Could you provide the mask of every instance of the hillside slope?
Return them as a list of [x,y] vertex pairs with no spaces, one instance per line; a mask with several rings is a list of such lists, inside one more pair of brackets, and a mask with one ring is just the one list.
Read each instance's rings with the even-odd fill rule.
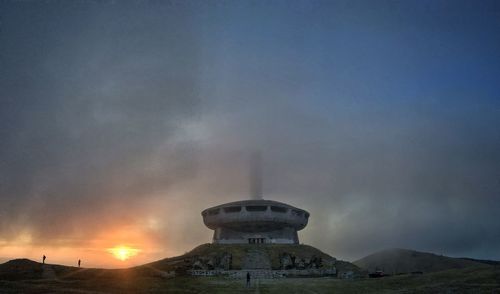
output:
[[[269,259],[271,269],[282,269],[284,258],[290,257],[288,266],[293,268],[303,261],[306,263],[321,259],[321,268],[334,266],[340,272],[352,271],[355,272],[360,272],[359,268],[353,264],[348,262],[338,260],[312,246],[304,245],[268,244],[255,245],[237,244],[226,245],[222,244],[202,244],[184,255],[176,257],[163,259],[143,266],[156,269],[163,271],[175,271],[179,274],[191,269],[198,264],[209,269],[213,267],[238,270],[244,268],[245,257],[249,251],[253,251],[258,250],[263,252]],[[225,263],[221,262],[230,255],[230,263]]]
[[17,279],[15,278],[32,279],[41,278],[43,271],[42,264],[28,259],[14,259],[0,265],[0,279]]
[[132,275],[130,269],[124,270],[93,270],[98,274],[87,275],[82,274],[90,270],[82,269],[79,277],[63,275],[56,280],[37,279],[15,280],[0,280],[0,293],[25,293],[29,294],[52,293],[132,293],[213,293],[222,294],[245,293],[316,293],[320,294],[339,293],[416,293],[500,293],[500,267],[468,267],[468,268],[443,271],[421,275],[401,275],[378,279],[366,279],[346,280],[327,278],[293,278],[253,281],[250,287],[246,287],[244,279],[226,279],[228,278],[183,276],[172,278],[164,278],[159,276]]
[[187,271],[195,269],[208,270],[214,269],[219,270],[235,270],[248,269],[248,256],[259,252],[266,258],[265,263],[268,269],[330,269],[335,268],[339,274],[346,272],[352,272],[359,276],[362,271],[354,264],[336,259],[311,246],[305,245],[291,245],[265,244],[257,245],[235,244],[231,245],[203,244],[183,255],[164,259],[143,265],[125,269],[111,269],[81,268],[50,264],[41,265],[41,263],[26,259],[15,259],[0,265],[0,280],[47,279],[83,280],[96,279],[115,279],[122,276],[133,277],[156,277],[167,278],[186,275]]
[[353,262],[356,265],[370,272],[381,270],[388,274],[392,274],[418,272],[434,272],[452,269],[459,269],[474,266],[487,266],[485,264],[471,260],[456,258],[404,249],[388,249],[372,254]]

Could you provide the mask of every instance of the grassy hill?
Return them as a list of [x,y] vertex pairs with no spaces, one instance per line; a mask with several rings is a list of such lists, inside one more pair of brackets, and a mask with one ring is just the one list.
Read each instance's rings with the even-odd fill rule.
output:
[[[7,293],[384,293],[500,293],[500,267],[486,266],[479,267],[470,267],[462,269],[456,269],[420,275],[401,275],[377,279],[342,280],[332,278],[294,278],[267,280],[252,280],[251,288],[246,288],[244,279],[230,279],[219,277],[196,277],[184,276],[167,279],[157,276],[151,276],[135,275],[131,269],[119,270],[93,270],[81,269],[77,271],[81,275],[60,276],[56,279],[0,280],[0,293]],[[83,275],[89,271],[93,275]]]
[[470,258],[462,257],[458,259],[461,259],[466,260],[473,261],[485,264],[491,265],[500,266],[500,261],[494,260],[492,260],[476,259]]
[[485,264],[474,260],[458,258],[453,258],[445,256],[405,249],[389,249],[372,254],[353,262],[354,264],[368,271],[373,272],[377,270],[381,270],[388,274],[392,274],[418,272],[428,273],[452,269],[459,269],[468,267],[481,266]]
[[[312,278],[294,278],[261,280],[253,279],[251,288],[245,288],[245,279],[231,279],[223,277],[195,277],[181,274],[174,277],[167,274],[173,270],[180,273],[192,266],[192,262],[201,257],[207,258],[230,252],[237,259],[256,247],[251,245],[241,246],[204,244],[181,256],[161,260],[141,266],[125,269],[102,269],[82,268],[40,263],[26,259],[16,259],[0,265],[0,293],[7,293],[382,293],[500,293],[500,266],[486,264],[471,260],[466,260],[401,249],[383,251],[364,258],[364,262],[382,259],[375,264],[389,264],[397,270],[402,269],[409,271],[421,270],[426,273],[420,275],[403,274],[379,279],[367,279],[343,280],[330,277]],[[304,258],[314,255],[326,259],[333,258],[311,246],[270,245],[259,247],[269,255],[273,267],[279,266],[279,255],[285,252]],[[336,261],[335,265],[345,270],[358,268],[351,263]],[[449,270],[442,270],[446,267],[457,267]]]
[[231,269],[242,270],[242,262],[248,251],[258,249],[264,251],[270,258],[272,269],[280,269],[280,256],[284,253],[290,254],[299,259],[305,258],[318,257],[322,259],[324,265],[334,263],[338,271],[359,271],[360,269],[351,263],[338,260],[319,250],[311,246],[305,245],[269,244],[254,245],[246,244],[202,244],[184,255],[172,258],[168,258],[147,264],[146,266],[165,271],[176,270],[178,273],[190,268],[196,258],[202,258],[219,257],[226,253],[232,254],[232,265]]
[[36,279],[42,277],[42,264],[28,259],[15,259],[2,264],[0,264],[0,279],[5,279],[9,280],[22,278],[27,279]]
[[231,270],[240,270],[245,256],[250,250],[261,250],[270,258],[271,269],[281,269],[280,258],[285,253],[293,256],[298,260],[302,259],[321,258],[322,262],[321,268],[335,266],[338,272],[350,271],[357,272],[361,271],[358,267],[348,262],[338,260],[311,246],[305,245],[263,244],[259,245],[241,244],[224,245],[220,244],[203,244],[183,255],[165,259],[127,269],[103,269],[81,268],[58,265],[43,264],[27,259],[16,259],[0,265],[0,280],[39,279],[48,278],[47,272],[59,278],[70,280],[109,279],[113,280],[123,276],[130,278],[143,277],[161,277],[166,278],[172,276],[173,271],[178,276],[187,275],[186,271],[193,269],[194,263],[198,260],[220,260],[222,255],[231,254]]

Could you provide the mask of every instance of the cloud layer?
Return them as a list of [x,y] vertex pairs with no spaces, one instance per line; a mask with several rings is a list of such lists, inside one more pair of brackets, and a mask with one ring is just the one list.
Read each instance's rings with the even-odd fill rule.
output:
[[450,8],[437,3],[369,5],[313,2],[257,3],[175,2],[168,3],[136,2],[127,4],[82,2],[1,2],[0,69],[1,106],[0,111],[0,253],[14,245],[94,248],[114,239],[151,247],[145,261],[181,253],[210,238],[210,231],[203,226],[199,212],[208,206],[249,197],[248,158],[255,149],[262,152],[264,164],[264,197],[290,203],[312,212],[309,226],[301,233],[301,240],[341,258],[353,259],[386,247],[405,247],[447,254],[500,259],[500,224],[494,217],[500,206],[500,105],[498,97],[499,46],[490,38],[500,32],[496,3],[470,8],[467,3]]

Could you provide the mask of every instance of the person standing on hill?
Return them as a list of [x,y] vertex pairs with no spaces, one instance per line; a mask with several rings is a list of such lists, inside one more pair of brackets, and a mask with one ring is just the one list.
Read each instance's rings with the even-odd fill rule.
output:
[[79,258],[78,262],[78,266],[79,268],[81,264],[81,260]]
[[45,261],[46,257],[47,256],[43,255],[43,259],[42,264],[45,264]]

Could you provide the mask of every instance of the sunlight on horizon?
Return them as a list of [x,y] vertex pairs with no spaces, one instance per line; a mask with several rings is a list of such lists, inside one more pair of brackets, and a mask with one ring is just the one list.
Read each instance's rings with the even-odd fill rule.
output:
[[107,251],[110,253],[117,259],[124,261],[128,259],[137,255],[141,250],[136,248],[131,248],[127,246],[119,245],[116,246],[112,248],[108,248]]

